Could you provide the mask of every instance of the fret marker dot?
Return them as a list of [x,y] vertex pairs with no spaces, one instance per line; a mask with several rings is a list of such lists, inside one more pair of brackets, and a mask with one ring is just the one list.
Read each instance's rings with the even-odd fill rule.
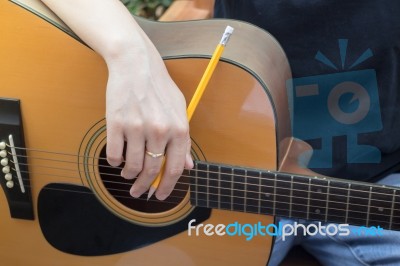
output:
[[380,207],[378,208],[379,212],[383,212],[384,208],[382,207]]
[[265,193],[265,197],[268,198],[272,195],[269,193]]
[[320,214],[321,210],[320,212],[320,209],[316,209],[315,212],[316,214]]

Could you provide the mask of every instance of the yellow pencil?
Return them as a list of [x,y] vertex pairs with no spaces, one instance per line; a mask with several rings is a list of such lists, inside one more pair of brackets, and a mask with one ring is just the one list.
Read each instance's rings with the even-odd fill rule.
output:
[[[221,40],[215,50],[204,73],[189,104],[187,110],[187,116],[189,123],[197,106],[204,92],[220,58],[227,43],[234,30],[231,26],[227,26]],[[165,159],[164,157],[162,164],[160,173],[157,176],[150,187],[147,199],[150,199],[151,197],[157,189],[164,173],[165,167]]]

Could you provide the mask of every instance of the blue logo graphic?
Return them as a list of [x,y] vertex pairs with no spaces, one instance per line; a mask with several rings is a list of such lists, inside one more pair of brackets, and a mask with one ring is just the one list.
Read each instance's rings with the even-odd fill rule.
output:
[[[349,71],[330,74],[296,78],[288,81],[287,85],[292,118],[292,128],[294,137],[304,140],[320,140],[320,148],[314,150],[308,168],[332,168],[333,136],[347,136],[347,163],[379,163],[381,159],[381,153],[376,147],[368,145],[362,145],[358,143],[358,134],[374,132],[381,130],[382,126],[376,72],[372,69],[351,71],[351,69],[363,62],[372,56],[372,51],[368,48],[348,69]],[[339,46],[342,71],[345,67],[345,63],[348,40],[340,39]],[[318,50],[315,59],[336,70],[339,69],[322,53]]]

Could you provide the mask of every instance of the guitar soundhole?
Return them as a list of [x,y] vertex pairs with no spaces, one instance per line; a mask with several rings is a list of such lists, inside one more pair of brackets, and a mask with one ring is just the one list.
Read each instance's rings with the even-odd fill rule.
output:
[[157,213],[167,211],[177,206],[183,200],[189,189],[189,182],[188,177],[182,176],[177,183],[174,190],[166,200],[162,201],[157,200],[154,196],[151,199],[147,200],[147,192],[139,198],[134,198],[128,193],[135,180],[126,180],[119,175],[124,165],[117,167],[111,167],[106,160],[106,147],[104,147],[100,153],[99,166],[99,171],[103,184],[111,195],[122,204],[131,209],[142,212],[151,213]]

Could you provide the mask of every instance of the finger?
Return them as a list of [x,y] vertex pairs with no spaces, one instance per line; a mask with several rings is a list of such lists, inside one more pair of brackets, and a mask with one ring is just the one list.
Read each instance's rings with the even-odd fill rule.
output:
[[185,165],[185,169],[192,169],[194,166],[193,157],[192,159],[191,150],[191,140],[189,136],[188,138],[187,145],[186,156]]
[[123,161],[124,136],[123,133],[122,128],[120,127],[107,122],[107,146],[106,148],[107,160],[110,165],[115,167],[120,165]]
[[167,148],[165,171],[155,195],[157,199],[162,200],[166,199],[170,195],[174,188],[178,180],[181,176],[185,165],[187,153],[187,146],[188,142],[186,140],[182,141],[178,139],[179,140],[171,141]]
[[[166,144],[160,141],[151,140],[147,141],[145,150],[143,152],[144,159],[143,168],[134,184],[133,185],[129,193],[134,197],[139,197],[148,190],[152,183],[160,172],[164,157],[164,152]],[[146,150],[148,153],[147,155]]]
[[144,137],[139,134],[132,134],[128,136],[127,144],[125,164],[121,172],[121,176],[127,179],[132,179],[138,176],[140,172],[141,172],[143,168],[144,152]]

